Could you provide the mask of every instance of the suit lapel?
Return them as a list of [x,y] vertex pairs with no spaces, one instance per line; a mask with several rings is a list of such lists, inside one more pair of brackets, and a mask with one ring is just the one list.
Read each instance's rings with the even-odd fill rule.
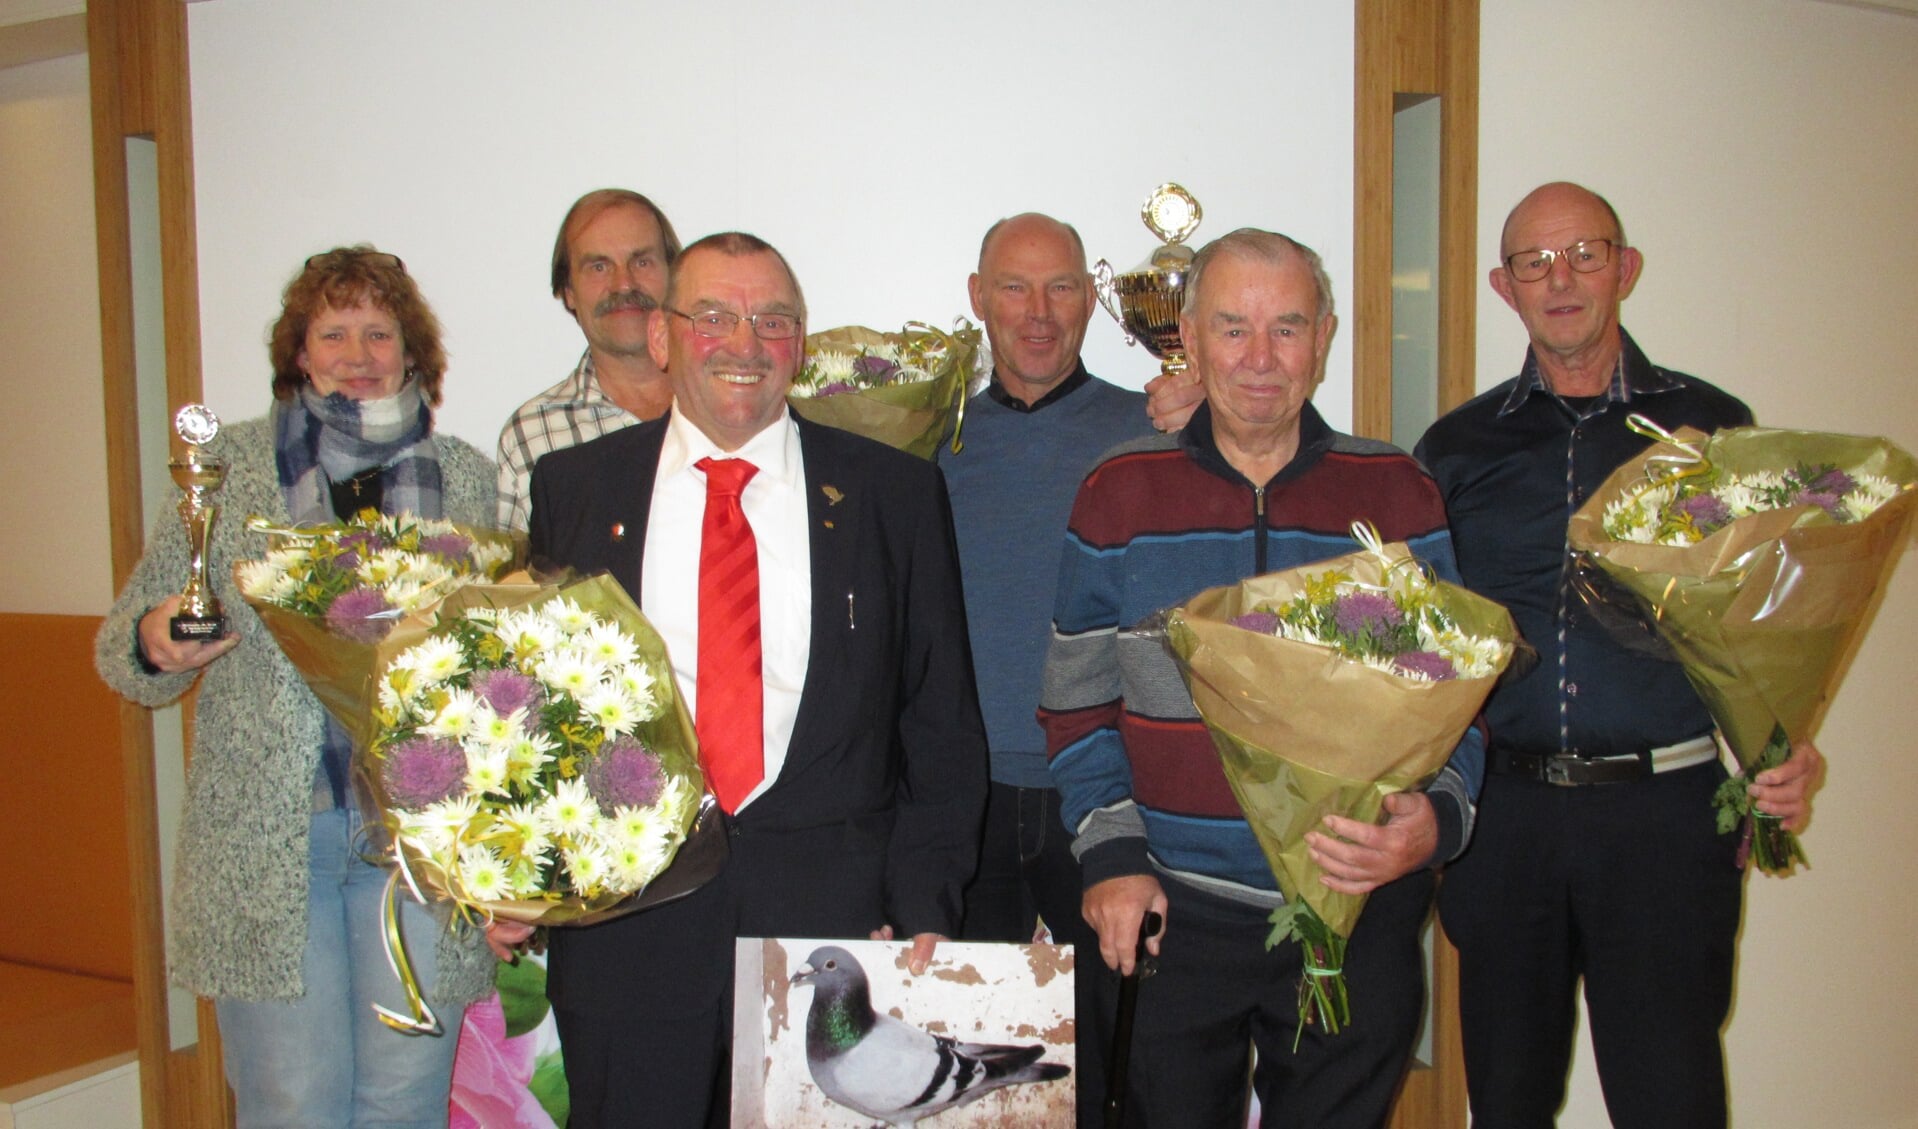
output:
[[842,641],[843,633],[858,629],[857,562],[865,500],[850,474],[852,468],[835,459],[826,444],[815,440],[815,427],[800,419],[799,428],[806,482],[812,601],[807,675],[788,750],[785,771],[791,771],[809,749],[818,750],[830,742],[812,732],[834,717],[833,703],[844,698],[833,685],[848,673],[835,667],[848,650]]

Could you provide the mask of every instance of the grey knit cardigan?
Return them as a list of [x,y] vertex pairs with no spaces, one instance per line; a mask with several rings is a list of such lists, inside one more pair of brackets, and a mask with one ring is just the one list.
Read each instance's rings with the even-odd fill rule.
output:
[[[271,423],[259,418],[226,427],[206,449],[229,464],[209,550],[210,578],[240,644],[200,672],[146,674],[134,655],[136,625],[145,612],[184,586],[189,555],[182,526],[170,511],[153,522],[145,552],[96,637],[96,666],[109,687],[138,704],[156,708],[180,698],[203,672],[168,921],[171,978],[177,986],[201,996],[253,1000],[293,999],[302,996],[301,956],[307,932],[308,830],[323,739],[323,708],[232,584],[233,564],[265,555],[266,536],[244,529],[245,518],[258,513],[282,524],[291,521],[278,483]],[[456,437],[434,436],[442,474],[445,519],[489,528],[496,520],[497,469],[487,457]],[[495,963],[478,930],[441,931],[434,1004],[465,1004],[490,988]]]

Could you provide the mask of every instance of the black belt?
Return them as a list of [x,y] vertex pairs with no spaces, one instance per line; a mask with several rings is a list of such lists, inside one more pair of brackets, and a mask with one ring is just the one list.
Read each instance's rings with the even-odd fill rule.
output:
[[1641,753],[1599,757],[1583,757],[1572,754],[1537,754],[1501,749],[1491,749],[1488,764],[1489,771],[1560,786],[1580,786],[1627,782],[1646,778],[1655,774],[1692,766],[1716,759],[1718,752],[1714,739],[1707,736]]

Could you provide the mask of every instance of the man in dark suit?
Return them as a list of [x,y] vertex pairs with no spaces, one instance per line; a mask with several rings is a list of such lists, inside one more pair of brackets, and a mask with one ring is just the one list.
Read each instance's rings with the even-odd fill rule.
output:
[[[986,750],[972,676],[947,496],[936,467],[857,436],[797,420],[785,408],[786,389],[803,360],[803,295],[783,256],[758,238],[731,232],[701,240],[683,251],[650,329],[650,349],[673,383],[672,414],[540,459],[532,479],[531,550],[536,561],[613,574],[635,597],[665,639],[701,736],[702,758],[728,820],[731,856],[719,877],[684,899],[598,926],[553,933],[549,989],[565,1050],[574,1125],[689,1126],[726,1123],[734,937],[738,936],[913,937],[912,968],[922,972],[937,940],[958,928],[961,890],[975,866],[985,791]],[[746,573],[718,577],[712,554],[744,523]],[[721,625],[700,616],[756,585],[759,597]],[[749,657],[730,650],[749,634]]]

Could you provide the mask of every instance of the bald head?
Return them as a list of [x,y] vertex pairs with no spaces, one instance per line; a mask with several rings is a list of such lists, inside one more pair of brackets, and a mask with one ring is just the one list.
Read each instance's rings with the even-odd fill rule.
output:
[[1081,238],[1071,226],[1035,212],[1005,218],[991,226],[982,241],[978,269],[968,281],[972,309],[984,324],[991,347],[996,378],[1004,391],[1030,406],[1078,369],[1079,354],[1093,309],[1092,289]]
[[1609,224],[1609,230],[1593,237],[1610,239],[1622,247],[1626,242],[1622,224],[1615,209],[1604,197],[1578,184],[1563,181],[1548,183],[1532,190],[1509,213],[1501,232],[1501,259],[1521,250],[1530,250],[1534,247],[1514,245],[1514,232],[1525,226],[1526,221],[1539,216],[1552,216],[1595,209],[1603,213]]

